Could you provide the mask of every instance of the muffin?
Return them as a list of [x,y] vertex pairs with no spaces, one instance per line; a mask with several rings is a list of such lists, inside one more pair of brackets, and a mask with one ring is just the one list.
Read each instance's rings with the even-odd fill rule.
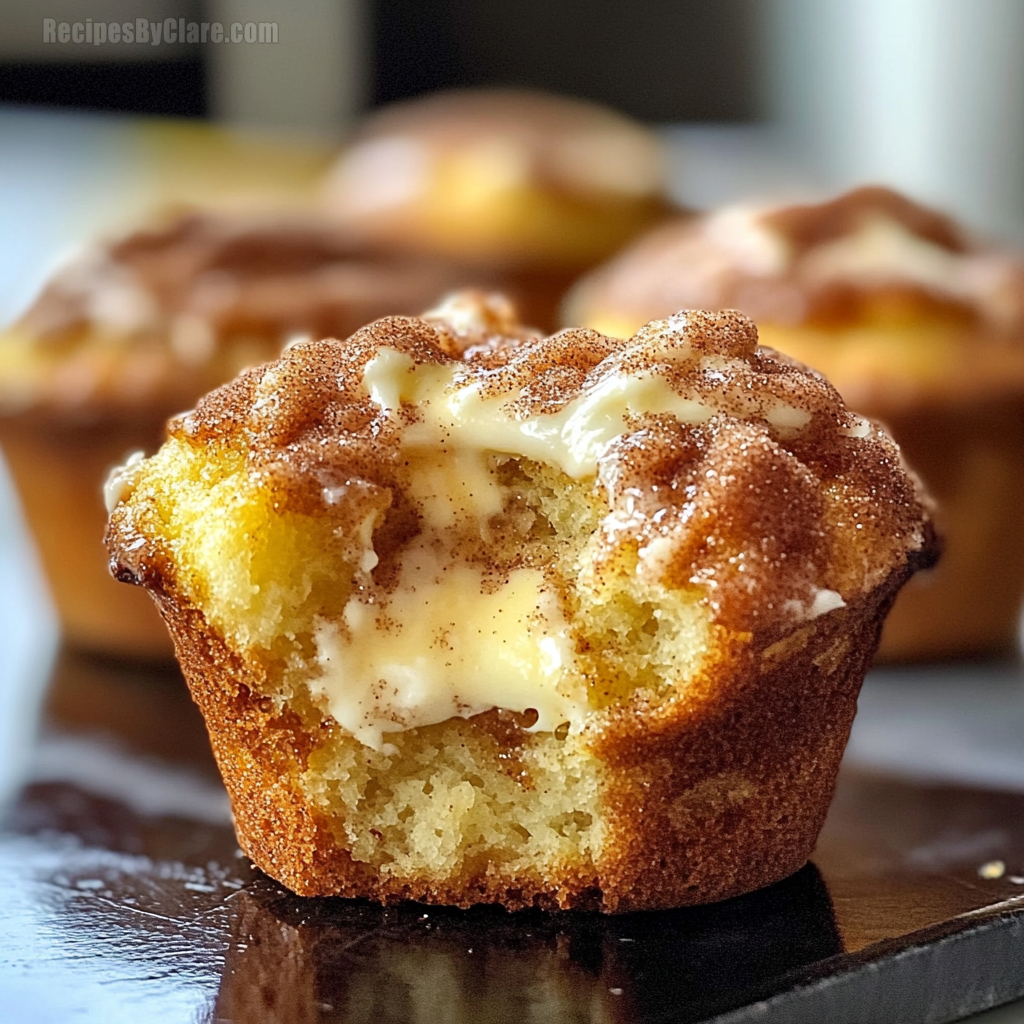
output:
[[110,581],[102,541],[106,518],[100,487],[107,472],[135,447],[156,451],[167,419],[248,366],[274,357],[296,332],[345,336],[371,318],[394,312],[419,312],[462,277],[441,262],[372,252],[347,240],[337,229],[293,216],[232,216],[209,213],[189,213],[85,251],[58,270],[29,310],[0,336],[0,445],[11,469],[48,576],[67,639],[75,646],[136,657],[173,657],[167,633],[147,599]]
[[739,313],[685,313],[647,325],[627,342],[580,329],[540,338],[522,331],[500,304],[461,299],[422,319],[389,316],[347,339],[302,342],[216,391],[169,425],[169,439],[153,458],[131,462],[111,480],[108,540],[113,574],[150,591],[168,625],[231,797],[240,844],[257,865],[300,895],[631,911],[720,900],[786,877],[805,863],[825,816],[864,672],[873,655],[883,617],[903,581],[936,553],[925,501],[886,434],[848,410],[823,378],[757,347],[755,327]]
[[934,573],[917,578],[905,589],[886,625],[879,657],[897,661],[1003,654],[1015,651],[1024,586],[1024,533],[1019,529],[1024,499],[1024,256],[974,239],[946,217],[882,188],[862,188],[822,204],[729,208],[654,232],[579,284],[567,302],[568,319],[626,337],[640,324],[684,305],[742,309],[757,320],[762,341],[822,371],[855,410],[883,420],[939,504],[937,524],[945,542],[943,560]]
[[601,262],[671,209],[666,197],[666,170],[658,139],[644,127],[606,108],[575,99],[515,90],[471,90],[435,94],[390,106],[370,117],[329,176],[324,195],[328,210],[349,231],[369,242],[398,250],[440,255],[498,275],[483,283],[503,288],[518,301],[524,319],[553,330],[561,295],[578,273]]

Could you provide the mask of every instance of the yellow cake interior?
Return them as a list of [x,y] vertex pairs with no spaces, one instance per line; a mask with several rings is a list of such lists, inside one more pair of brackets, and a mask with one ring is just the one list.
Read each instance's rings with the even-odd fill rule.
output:
[[[167,443],[133,483],[132,504],[145,508],[174,564],[177,585],[235,651],[266,672],[268,698],[300,715],[310,731],[321,736],[299,783],[330,821],[339,841],[383,874],[467,877],[490,865],[492,870],[540,877],[598,858],[602,840],[601,791],[602,767],[579,730],[587,715],[641,690],[652,705],[681,690],[708,651],[713,630],[707,609],[694,594],[651,583],[637,573],[637,549],[623,547],[615,565],[594,566],[595,538],[608,507],[593,478],[578,479],[532,460],[488,453],[487,471],[501,498],[499,509],[485,520],[467,515],[439,530],[428,527],[409,546],[437,544],[466,570],[458,608],[444,607],[456,595],[444,580],[439,586],[441,618],[502,627],[492,602],[516,579],[542,583],[548,597],[540,603],[562,628],[563,664],[542,688],[526,689],[509,700],[493,693],[494,708],[478,718],[452,717],[360,739],[337,724],[321,729],[332,696],[321,687],[324,622],[342,622],[366,549],[358,529],[339,537],[331,518],[275,508],[275,494],[250,475],[243,454],[224,448],[216,459],[179,436]],[[375,556],[385,558],[383,530],[377,532]],[[546,727],[524,735],[513,723],[531,724]],[[546,710],[547,723],[538,721],[536,706]],[[545,629],[535,618],[524,628]],[[386,642],[400,643],[401,629]]]

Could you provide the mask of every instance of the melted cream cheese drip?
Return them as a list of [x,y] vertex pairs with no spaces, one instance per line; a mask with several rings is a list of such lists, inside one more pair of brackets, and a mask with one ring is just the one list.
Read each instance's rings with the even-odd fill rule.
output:
[[[627,418],[640,413],[670,414],[682,423],[696,425],[707,421],[718,411],[714,406],[676,393],[661,375],[653,374],[608,374],[558,412],[514,420],[502,410],[509,397],[484,398],[479,382],[452,389],[457,368],[451,365],[417,365],[408,355],[385,348],[365,367],[364,383],[373,400],[384,410],[398,412],[404,402],[417,409],[420,419],[406,428],[402,445],[413,448],[451,447],[455,450],[473,452],[483,460],[485,451],[514,455],[559,468],[575,480],[596,474],[598,461],[611,442],[627,431]],[[802,429],[810,420],[809,413],[780,402],[765,412],[769,423],[781,433]]]

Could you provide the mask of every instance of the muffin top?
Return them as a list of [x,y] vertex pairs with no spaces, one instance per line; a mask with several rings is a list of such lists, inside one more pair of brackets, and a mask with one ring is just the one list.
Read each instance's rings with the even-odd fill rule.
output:
[[[685,306],[741,309],[757,321],[765,339],[825,372],[852,405],[880,412],[890,401],[923,393],[953,398],[1024,386],[1024,256],[972,237],[949,218],[882,187],[864,187],[820,204],[727,207],[694,220],[674,222],[656,230],[579,284],[566,305],[569,318],[614,333],[631,333],[637,325]],[[878,341],[877,359],[868,351]]]
[[337,164],[326,187],[327,206],[346,227],[365,238],[404,250],[429,251],[500,266],[582,269],[600,261],[667,211],[664,159],[657,138],[640,125],[608,109],[580,100],[515,90],[479,90],[441,93],[388,107],[371,117]]
[[332,226],[297,215],[246,215],[190,212],[82,251],[57,271],[27,312],[0,337],[0,413],[96,417],[104,414],[165,416],[194,402],[202,393],[235,376],[242,368],[278,355],[285,341],[298,334],[343,337],[376,316],[392,312],[420,312],[461,279],[461,273],[443,263],[372,251]]
[[[544,337],[524,335],[507,307],[494,300],[464,297],[421,319],[389,317],[363,328],[346,341],[300,341],[274,362],[249,370],[170,423],[170,447],[241,466],[275,510],[332,519],[334,536],[350,536],[363,547],[353,555],[361,592],[386,596],[394,581],[395,553],[424,531],[459,540],[459,557],[477,561],[499,577],[516,566],[495,564],[492,536],[511,513],[502,467],[511,459],[545,466],[601,507],[588,568],[592,588],[627,569],[660,587],[693,593],[720,623],[741,631],[794,625],[859,597],[914,560],[926,561],[935,554],[925,501],[893,442],[875,425],[850,411],[823,377],[758,345],[756,327],[739,312],[685,312],[649,324],[625,341],[580,328]],[[127,467],[113,482],[111,542],[115,566],[124,578],[162,587],[161,520],[143,496],[147,462]]]

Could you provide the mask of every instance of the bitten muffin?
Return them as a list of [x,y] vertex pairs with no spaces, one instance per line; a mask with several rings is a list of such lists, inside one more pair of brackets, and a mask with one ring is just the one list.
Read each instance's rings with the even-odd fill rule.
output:
[[934,573],[917,578],[905,589],[886,625],[879,657],[901,660],[1010,653],[1016,649],[1024,585],[1024,532],[1020,528],[1024,497],[1024,256],[973,238],[946,217],[882,188],[862,188],[822,204],[726,208],[689,223],[677,223],[654,232],[579,284],[567,303],[568,319],[626,337],[641,324],[685,305],[742,309],[758,322],[761,340],[824,372],[853,409],[884,421],[939,503],[938,525],[945,542],[943,560]]
[[685,313],[649,324],[625,342],[582,329],[526,338],[501,307],[462,299],[423,319],[386,317],[343,341],[302,342],[215,392],[170,424],[168,441],[154,458],[129,463],[111,483],[108,543],[116,577],[150,590],[167,622],[230,792],[240,844],[261,868],[300,894],[629,911],[719,900],[781,879],[806,862],[828,807],[861,682],[887,609],[904,579],[936,553],[924,500],[887,435],[854,413],[819,375],[758,348],[755,326],[741,314]]
[[58,270],[29,310],[0,336],[0,445],[14,477],[52,589],[67,639],[76,647],[140,657],[173,655],[165,629],[147,600],[109,580],[102,540],[106,520],[101,491],[105,474],[135,447],[154,452],[162,441],[165,420],[247,366],[275,357],[294,333],[346,336],[368,320],[390,312],[420,312],[463,278],[441,263],[373,252],[352,243],[336,229],[293,216],[252,216],[191,213],[88,249]]
[[329,175],[324,197],[329,212],[358,238],[402,251],[440,255],[497,274],[484,283],[502,288],[515,298],[525,319],[551,330],[556,326],[558,305],[569,283],[583,271],[601,262],[671,209],[666,192],[666,171],[660,143],[648,129],[606,108],[576,99],[515,90],[469,90],[435,94],[387,107],[369,119]]

